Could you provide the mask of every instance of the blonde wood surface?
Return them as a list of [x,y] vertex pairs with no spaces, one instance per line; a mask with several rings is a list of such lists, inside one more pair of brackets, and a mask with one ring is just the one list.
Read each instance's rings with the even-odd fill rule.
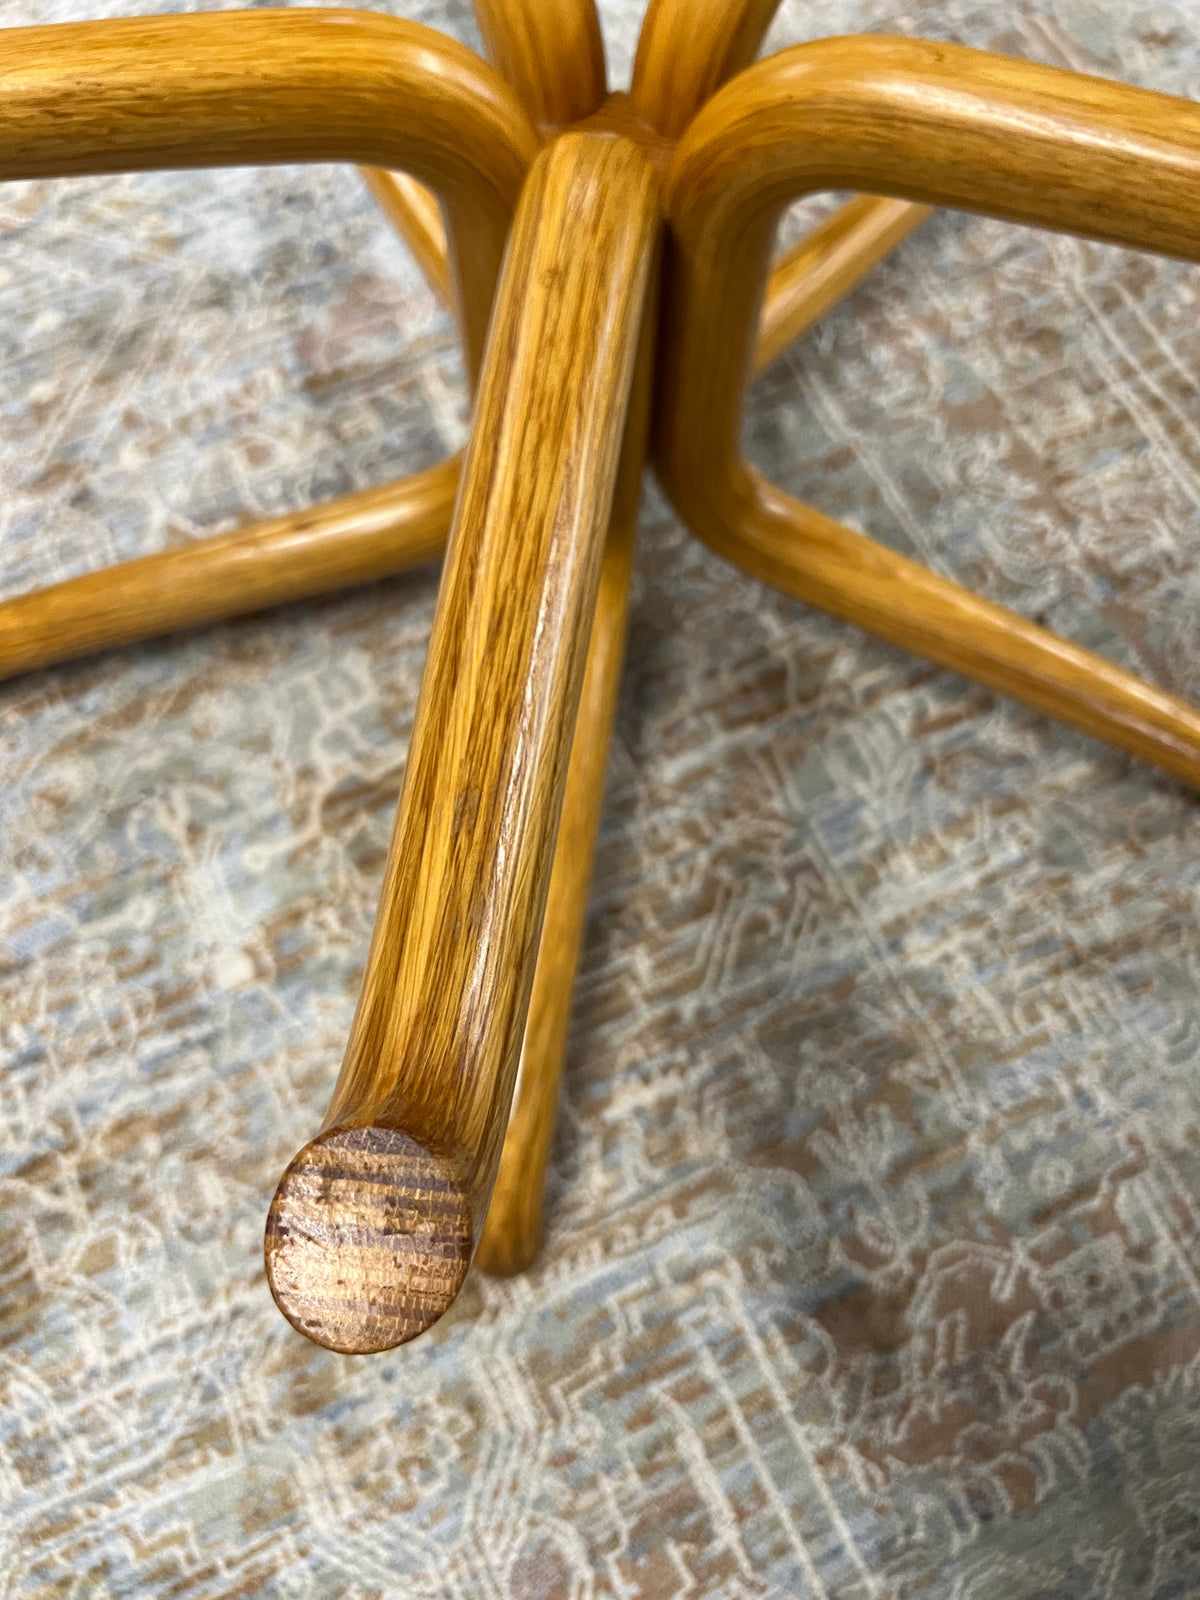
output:
[[311,161],[347,161],[409,172],[436,191],[444,204],[452,260],[462,264],[458,291],[469,371],[477,369],[511,212],[539,139],[510,88],[469,50],[423,26],[368,12],[298,8],[125,19],[5,30],[0,66],[0,179],[163,168]]
[[293,1160],[272,1201],[265,1244],[268,1281],[284,1315],[312,1339],[348,1353],[387,1348],[417,1335],[446,1310],[464,1276],[487,1210],[512,1096],[638,342],[658,235],[657,183],[651,163],[635,144],[607,135],[567,134],[535,163],[518,208],[492,326],[374,935],[346,1056],[321,1135]]
[[485,1272],[506,1277],[528,1269],[541,1243],[545,1175],[554,1133],[576,972],[585,926],[594,846],[601,815],[609,743],[620,689],[636,518],[614,519],[606,545],[542,928],[512,1104],[497,1175],[475,1263]]
[[674,242],[664,300],[668,324],[656,421],[656,462],[669,494],[694,531],[718,550],[784,589],[1138,754],[1193,783],[1200,782],[1200,713],[1176,699],[894,555],[767,486],[740,457],[738,433],[772,235],[783,205],[818,188],[845,187],[971,210],[1190,258],[1200,257],[1200,106],[1101,80],[942,44],[866,36],[800,46],[749,69],[706,105],[678,146],[666,192]]
[[448,257],[448,241],[436,195],[427,187],[408,175],[379,168],[366,167],[359,169],[369,188],[389,219],[405,241],[428,283],[444,306],[455,310],[453,279]]
[[475,1263],[486,1272],[509,1276],[531,1266],[541,1242],[543,1189],[556,1118],[576,970],[586,922],[592,860],[602,809],[608,752],[620,691],[636,530],[646,454],[654,372],[656,308],[651,301],[645,314],[622,457],[602,566],[582,689],[572,742],[559,825],[514,1096],[496,1181]]
[[[33,593],[0,601],[0,679],[103,650],[226,619],[389,576],[440,555],[450,523],[459,465],[457,458],[399,482],[357,492],[301,512],[256,522],[234,531],[75,578]],[[774,270],[764,305],[756,356],[759,369],[822,314],[927,214],[927,208],[864,197],[850,202],[798,244]],[[437,201],[430,191],[401,174],[366,168],[363,173],[397,227],[409,237],[400,215],[415,218],[429,247],[429,259],[417,258],[436,290],[450,295],[444,231],[436,235]]]
[[[631,110],[667,137],[677,140],[703,105],[730,78],[752,64],[778,7],[779,0],[651,0],[640,34],[630,93]],[[928,216],[930,208],[885,198],[862,196],[849,201],[790,250],[771,270],[761,315],[754,370],[762,371],[796,338],[837,303],[876,264]]]
[[474,10],[490,61],[516,92],[529,116],[539,125],[559,127],[586,119],[600,108],[606,93],[606,71],[602,36],[594,0],[473,0]]
[[[772,267],[763,304],[754,361],[756,373],[762,371],[852,289],[875,266],[931,214],[932,208],[900,200],[860,195],[847,202],[788,250]],[[453,308],[453,295],[445,232],[434,193],[407,175],[364,167],[362,175],[388,217],[405,240],[429,284],[444,304]]]
[[650,0],[640,33],[630,89],[634,112],[669,138],[679,138],[697,112],[725,81],[749,65],[755,58],[781,0]]
[[[620,669],[652,356],[649,303],[659,216],[655,167],[668,171],[667,208],[674,236],[655,407],[655,463],[676,506],[701,538],[763,579],[1200,783],[1200,712],[806,507],[764,482],[739,456],[738,433],[746,383],[940,203],[1195,259],[1200,257],[1200,106],[950,45],[874,37],[822,40],[751,67],[777,0],[651,0],[629,95],[606,95],[602,42],[592,0],[475,0],[481,29],[501,76],[430,30],[377,15],[298,8],[8,30],[0,66],[0,177],[291,160],[355,160],[439,294],[459,309],[472,374],[478,369],[511,212],[524,183],[495,314],[376,930],[346,1058],[322,1131],[289,1165],[272,1204],[264,1247],[271,1290],[294,1326],[330,1348],[357,1353],[405,1342],[436,1320],[457,1294],[480,1232],[479,1265],[508,1273],[533,1260]],[[0,604],[0,674],[385,574],[436,554],[451,513],[457,462],[414,478]],[[770,269],[770,243],[784,205],[820,187],[863,191]],[[586,124],[538,156],[548,129]]]
[[430,560],[441,552],[451,522],[460,461],[456,457],[399,482],[353,493],[307,510],[257,522],[231,532],[98,571],[0,603],[0,679],[79,656],[382,578]]
[[800,240],[772,267],[759,320],[753,370],[762,372],[795,340],[846,295],[879,262],[931,215],[932,208],[903,200],[856,195]]

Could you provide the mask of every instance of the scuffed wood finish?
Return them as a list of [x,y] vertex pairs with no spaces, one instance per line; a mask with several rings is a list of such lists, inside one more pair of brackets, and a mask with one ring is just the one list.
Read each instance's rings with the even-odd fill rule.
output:
[[855,287],[858,282],[931,214],[932,208],[902,200],[860,195],[847,202],[795,244],[771,269],[758,327],[754,359],[754,370],[761,373],[795,340]]
[[539,140],[510,88],[473,53],[426,27],[367,12],[299,8],[126,19],[6,30],[0,62],[0,179],[168,168],[344,160],[408,172],[435,189],[445,206],[451,260],[462,264],[458,291],[469,370],[476,371],[512,208]]
[[[607,135],[567,134],[536,162],[520,201],[497,302],[374,935],[346,1057],[320,1137],[288,1169],[271,1206],[266,1241],[268,1280],[284,1314],[312,1339],[347,1353],[383,1349],[416,1336],[447,1308],[466,1271],[494,1182],[517,1066],[642,318],[658,236],[657,183],[651,163],[635,144]],[[338,1183],[324,1184],[322,1146],[333,1146]],[[403,1133],[422,1154],[396,1154],[395,1132]]]
[[540,125],[559,127],[586,119],[600,108],[606,93],[606,72],[602,36],[594,0],[473,0],[473,7],[490,61],[516,92],[529,116]]
[[104,649],[248,613],[392,575],[437,556],[442,549],[450,526],[458,480],[458,457],[397,483],[353,493],[308,510],[254,523],[231,532],[104,569],[0,603],[0,679]]
[[633,109],[639,117],[670,138],[679,138],[697,112],[725,81],[753,62],[781,0],[650,0],[639,37],[630,91]]
[[784,589],[1134,752],[1195,784],[1200,781],[1200,714],[1176,699],[894,555],[766,485],[740,457],[738,431],[772,236],[783,205],[818,188],[850,188],[967,209],[1193,259],[1200,255],[1200,106],[1109,82],[942,44],[866,36],[799,46],[748,70],[706,105],[678,146],[668,185],[673,272],[663,291],[668,322],[657,421],[656,462],[669,494],[692,528],[714,548]]
[[602,565],[581,696],[573,736],[555,850],[515,1090],[494,1189],[475,1263],[493,1275],[512,1275],[531,1266],[541,1242],[543,1185],[554,1131],[576,970],[585,927],[593,852],[601,816],[608,753],[620,690],[636,529],[648,437],[654,363],[656,317],[651,304],[644,320],[621,465]]
[[379,168],[363,167],[360,172],[384,212],[405,241],[430,287],[445,306],[454,310],[453,280],[448,257],[448,242],[436,195],[427,187],[408,175]]

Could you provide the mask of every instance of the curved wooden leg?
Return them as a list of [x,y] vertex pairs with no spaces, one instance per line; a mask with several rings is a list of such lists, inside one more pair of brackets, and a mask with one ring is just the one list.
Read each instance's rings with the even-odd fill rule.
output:
[[658,232],[657,184],[649,160],[629,141],[601,135],[567,134],[535,162],[518,208],[493,321],[375,931],[347,1052],[322,1133],[292,1161],[272,1201],[265,1244],[268,1277],[278,1305],[299,1330],[331,1348],[353,1353],[384,1349],[414,1337],[443,1313],[461,1287],[494,1182],[518,1062],[590,625]]
[[696,529],[711,547],[749,572],[792,595],[1124,749],[1200,788],[1200,709],[915,563],[795,500],[748,471],[737,495],[739,511],[731,520],[712,519]]
[[[777,9],[780,0],[651,0],[640,34],[631,87],[631,102],[635,113],[669,138],[678,139],[714,92],[754,60]],[[753,370],[762,371],[930,214],[930,208],[885,198],[859,196],[848,202],[789,250],[772,268],[761,313]]]
[[[459,285],[468,369],[474,371],[482,346],[512,207],[539,140],[509,88],[471,52],[418,25],[361,12],[270,11],[157,17],[6,30],[0,69],[0,178],[295,160],[377,160],[405,166],[435,185],[444,198],[451,239],[470,238]],[[239,613],[399,569],[435,553],[445,526],[455,467],[447,465],[399,484],[346,497],[338,502],[0,604],[0,673],[10,673],[159,632]]]
[[607,537],[581,695],[572,742],[555,851],[514,1097],[494,1190],[475,1263],[493,1275],[512,1275],[531,1266],[541,1242],[544,1179],[554,1131],[570,1016],[572,992],[585,925],[593,854],[602,808],[607,758],[620,689],[637,518],[645,459],[653,377],[655,320],[651,308],[645,318],[611,523]]
[[391,575],[436,557],[443,547],[450,524],[458,480],[458,456],[400,482],[354,493],[308,510],[258,522],[225,534],[128,562],[0,602],[0,679],[105,649],[244,614]]
[[444,205],[452,256],[462,266],[459,294],[469,372],[477,368],[513,205],[539,141],[512,92],[475,54],[425,27],[373,13],[303,8],[121,19],[6,30],[0,65],[0,179],[199,166],[242,165],[286,161],[352,161],[410,172],[436,189]]
[[723,83],[749,65],[755,58],[781,0],[649,0],[639,37],[630,91],[632,110],[667,138],[678,139],[699,110]]
[[602,35],[594,0],[472,0],[475,13],[490,61],[516,92],[528,115],[543,127],[562,127],[590,116],[601,107],[606,91],[606,71]]
[[1200,260],[1200,108],[1196,104],[1006,58],[912,40],[866,37],[800,46],[747,70],[706,105],[677,147],[667,187],[673,243],[654,459],[669,494],[694,531],[717,549],[782,587],[1124,747],[1193,783],[1200,783],[1200,712],[910,563],[766,486],[740,459],[738,429],[775,220],[789,199],[817,188],[849,186],[928,204],[947,204]]
[[626,628],[635,518],[626,518],[621,528],[614,522],[606,546],[569,766],[516,1085],[496,1181],[475,1263],[489,1274],[508,1276],[531,1266],[541,1242],[543,1185],[555,1124],[574,982],[585,924],[593,852],[601,815],[608,750],[619,692]]
[[[761,314],[754,360],[755,373],[762,371],[863,279],[865,275],[932,214],[932,208],[901,200],[860,195],[845,204],[795,244],[772,266]],[[446,236],[435,194],[412,178],[380,169],[362,168],[361,173],[386,214],[409,247],[428,282],[443,304],[454,309]]]

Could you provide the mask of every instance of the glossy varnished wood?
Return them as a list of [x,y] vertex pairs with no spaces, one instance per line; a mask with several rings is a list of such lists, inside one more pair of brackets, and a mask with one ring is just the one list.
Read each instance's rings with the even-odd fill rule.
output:
[[501,1277],[524,1271],[532,1264],[541,1243],[544,1181],[554,1133],[575,979],[586,920],[593,853],[602,810],[609,741],[619,693],[628,609],[635,518],[625,518],[613,525],[606,545],[535,970],[512,1103],[496,1179],[476,1260],[482,1270]]
[[559,127],[584,120],[599,109],[606,92],[606,73],[602,36],[594,0],[473,0],[473,6],[489,59],[517,93],[528,114],[540,125]]
[[[338,1188],[322,1188],[316,1173],[326,1159],[310,1146],[288,1170],[272,1202],[266,1240],[267,1273],[281,1310],[310,1337],[344,1352],[381,1349],[410,1339],[443,1313],[461,1282],[487,1209],[512,1096],[643,312],[658,233],[657,185],[651,163],[633,143],[610,136],[574,134],[559,139],[535,165],[521,197],[494,316],[374,936],[343,1068],[317,1146],[337,1141]],[[421,1150],[410,1177],[390,1138],[397,1131]],[[380,1196],[379,1151],[387,1149],[389,1196]],[[429,1191],[438,1195],[436,1216],[423,1207]],[[346,1129],[363,1129],[353,1147],[344,1145]]]
[[754,60],[781,0],[650,0],[639,37],[630,90],[635,113],[670,138],[678,138],[702,106],[724,83]]
[[884,549],[770,487],[740,458],[738,432],[773,231],[785,203],[814,189],[848,187],[928,204],[943,204],[1192,258],[1200,254],[1200,106],[1112,83],[948,45],[866,36],[800,46],[749,69],[708,103],[680,142],[671,171],[667,200],[674,238],[655,450],[660,475],[693,531],[759,577],[1121,746],[1194,783],[1200,782],[1200,714],[1186,704]]
[[650,303],[644,320],[620,470],[605,548],[571,752],[516,1085],[497,1176],[476,1261],[485,1272],[507,1276],[527,1269],[535,1258],[542,1235],[542,1195],[555,1124],[570,1017],[572,993],[586,921],[593,852],[601,817],[608,753],[620,690],[636,530],[647,444],[654,364],[655,307]]
[[[9,30],[0,62],[0,177],[284,160],[354,160],[463,327],[470,373],[478,368],[507,226],[530,165],[494,321],[374,940],[344,1067],[322,1131],[290,1164],[271,1207],[265,1250],[273,1293],[295,1326],[334,1349],[365,1352],[405,1341],[435,1320],[456,1295],[487,1214],[478,1259],[489,1271],[519,1271],[534,1252],[623,645],[638,484],[655,349],[646,312],[658,217],[655,169],[667,171],[672,243],[654,408],[655,463],[676,505],[700,537],[762,578],[1200,782],[1200,713],[766,485],[739,456],[738,431],[747,381],[940,203],[1194,258],[1200,254],[1200,107],[953,46],[886,38],[827,39],[751,68],[777,0],[651,0],[629,95],[609,94],[593,0],[475,0],[481,31],[498,73],[430,30],[371,14],[295,9]],[[391,572],[436,553],[450,515],[456,462],[404,481],[0,604],[0,674]],[[817,187],[862,191],[771,268],[768,252],[783,206]]]
[[148,169],[306,161],[349,161],[408,172],[435,189],[445,208],[452,260],[462,263],[458,290],[469,369],[477,367],[512,208],[539,139],[511,89],[473,53],[427,28],[370,12],[300,8],[128,19],[6,30],[0,61],[0,179]]
[[[681,137],[696,114],[719,88],[755,60],[780,0],[651,0],[640,34],[630,93],[631,111],[672,141]],[[930,208],[885,198],[862,196],[849,201],[798,243],[772,268],[762,308],[754,368],[761,371],[807,328],[842,298],[878,262],[928,216]]]
[[0,603],[0,679],[97,651],[240,615],[392,575],[439,555],[450,525],[458,479],[458,457],[397,483],[353,493],[308,510],[254,523],[240,529],[101,570]]

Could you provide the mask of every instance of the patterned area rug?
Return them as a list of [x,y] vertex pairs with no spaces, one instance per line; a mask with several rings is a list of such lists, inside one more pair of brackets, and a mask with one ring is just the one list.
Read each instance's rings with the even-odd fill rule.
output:
[[[538,1266],[512,1283],[473,1277],[453,1314],[419,1344],[377,1359],[343,1359],[306,1344],[275,1313],[261,1272],[262,1219],[279,1172],[324,1111],[355,1000],[405,756],[436,571],[27,677],[1,688],[0,978],[0,1593],[15,1600],[116,1596],[150,1600],[555,1600],[559,1597],[1018,1600],[1200,1595],[1200,814],[1197,797],[1143,765],[764,589],[692,543],[648,484],[631,642]],[[458,445],[466,415],[454,333],[352,170],[287,168],[10,185],[0,191],[0,581],[7,593],[405,473]],[[1200,360],[1195,269],[962,216],[940,214],[761,381],[747,423],[751,454],[794,493],[1191,698],[1200,697]],[[875,28],[956,40],[1188,93],[1200,67],[1194,4],[1084,0],[835,0],[784,5],[770,42]],[[138,11],[135,0],[0,0],[2,25]],[[640,0],[605,7],[614,75],[627,74]],[[396,9],[474,41],[463,0],[403,0]]]

